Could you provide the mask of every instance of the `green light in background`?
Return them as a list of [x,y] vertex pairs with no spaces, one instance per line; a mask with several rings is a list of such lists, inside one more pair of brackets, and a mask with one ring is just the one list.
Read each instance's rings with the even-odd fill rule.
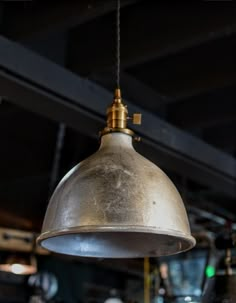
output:
[[209,266],[206,267],[206,271],[205,272],[207,277],[210,278],[214,276],[215,276],[215,268],[214,267],[209,265]]

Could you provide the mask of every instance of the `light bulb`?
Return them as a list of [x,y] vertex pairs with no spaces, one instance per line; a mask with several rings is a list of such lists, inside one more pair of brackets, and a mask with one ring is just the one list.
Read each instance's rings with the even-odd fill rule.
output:
[[11,267],[11,272],[15,274],[24,274],[24,273],[26,270],[24,265],[20,264],[15,263],[17,264],[12,264]]

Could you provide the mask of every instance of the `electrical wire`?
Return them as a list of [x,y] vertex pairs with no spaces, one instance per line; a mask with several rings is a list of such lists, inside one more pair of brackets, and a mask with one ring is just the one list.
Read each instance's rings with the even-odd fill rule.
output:
[[117,37],[116,52],[116,83],[118,90],[120,87],[120,0],[117,0],[117,6],[116,23],[116,33]]

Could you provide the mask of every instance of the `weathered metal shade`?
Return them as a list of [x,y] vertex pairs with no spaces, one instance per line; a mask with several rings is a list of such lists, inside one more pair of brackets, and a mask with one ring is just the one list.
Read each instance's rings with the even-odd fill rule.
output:
[[[191,235],[187,215],[181,197],[173,184],[161,169],[135,151],[132,144],[131,132],[124,123],[127,119],[127,110],[118,98],[108,110],[108,127],[103,131],[100,148],[96,153],[80,163],[69,172],[62,180],[56,189],[50,201],[44,221],[42,233],[38,240],[44,248],[59,253],[78,256],[112,258],[123,258],[168,255],[191,249],[195,244],[195,240]],[[118,127],[114,127],[116,123],[120,123]]]
[[216,275],[215,277],[211,278],[207,289],[203,297],[203,303],[228,303],[232,302],[232,303],[236,302],[236,276],[234,275]]

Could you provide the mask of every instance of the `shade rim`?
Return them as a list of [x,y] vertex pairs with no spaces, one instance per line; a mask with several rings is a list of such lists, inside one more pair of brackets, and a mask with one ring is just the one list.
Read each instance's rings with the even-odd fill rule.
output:
[[[62,229],[51,231],[43,232],[37,239],[37,243],[44,248],[56,253],[65,254],[55,250],[48,249],[44,242],[49,239],[54,238],[60,237],[64,235],[69,235],[69,234],[73,235],[89,233],[120,233],[127,233],[125,232],[133,233],[154,234],[152,235],[167,236],[171,237],[174,239],[178,239],[184,243],[185,247],[171,254],[176,254],[187,251],[194,247],[196,245],[196,241],[194,237],[190,234],[182,233],[178,231],[172,230],[168,230],[164,231],[160,229],[151,227],[143,226],[131,226],[127,225],[123,226],[118,225],[100,226],[99,227],[94,225],[95,226],[81,226]],[[149,255],[138,256],[140,257],[144,257]],[[83,254],[77,256],[83,257]],[[110,257],[113,258],[118,258],[116,257]],[[168,253],[164,255],[169,255]],[[136,258],[136,256],[133,257]],[[70,254],[73,255],[75,254]],[[126,257],[121,257],[124,258]]]

